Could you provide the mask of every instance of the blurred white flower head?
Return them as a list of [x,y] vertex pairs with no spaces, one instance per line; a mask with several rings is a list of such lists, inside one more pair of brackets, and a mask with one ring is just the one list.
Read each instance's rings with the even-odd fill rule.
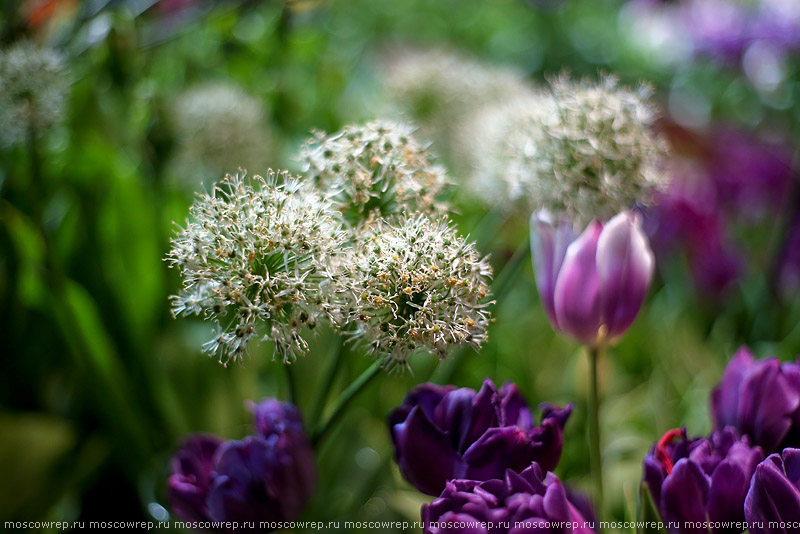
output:
[[324,197],[299,187],[299,182],[284,172],[271,172],[265,177],[228,176],[208,193],[199,195],[190,210],[191,218],[173,240],[167,261],[179,270],[183,279],[182,292],[173,298],[173,310],[176,315],[202,314],[218,323],[216,336],[205,345],[208,352],[219,353],[220,361],[240,358],[246,350],[248,341],[258,335],[274,343],[276,355],[286,363],[307,352],[308,346],[304,336],[327,316],[330,306],[330,281],[334,276],[331,270],[332,259],[344,242],[344,234],[334,216],[333,207]]
[[[499,203],[506,199],[534,210],[544,209],[582,225],[595,218],[603,219],[637,205],[649,204],[654,191],[664,185],[663,159],[667,149],[665,141],[651,128],[657,116],[647,86],[630,89],[621,87],[614,77],[606,77],[595,83],[572,81],[563,76],[551,81],[550,91],[534,91],[476,115],[461,136],[466,139],[464,153],[472,162],[472,182],[480,193]],[[470,131],[477,134],[470,139],[467,135]]]
[[526,89],[528,84],[523,73],[513,68],[489,63],[454,51],[443,49],[397,49],[385,54],[381,66],[382,76],[389,112],[405,117],[420,125],[422,134],[427,138],[435,140],[438,149],[449,154],[454,137],[464,119],[475,110],[513,97]]
[[272,143],[266,121],[266,112],[261,101],[249,94],[240,87],[229,82],[215,81],[188,89],[178,96],[173,105],[174,113],[172,121],[177,143],[177,150],[169,166],[168,174],[188,185],[194,187],[206,181],[213,180],[228,173],[235,173],[240,168],[256,172],[264,171],[271,155]]
[[39,135],[52,125],[63,120],[70,87],[68,72],[64,57],[57,51],[40,47],[32,42],[21,41],[0,52],[0,146],[9,146],[22,142],[31,134]]
[[300,158],[304,173],[312,185],[322,191],[333,200],[347,224],[354,228],[365,222],[390,215],[420,212],[430,214],[442,213],[447,209],[441,198],[448,182],[444,168],[435,164],[427,149],[412,136],[413,129],[405,124],[387,121],[374,121],[361,125],[350,125],[331,135],[320,132],[306,142],[301,151]]
[[354,324],[353,336],[378,358],[385,358],[386,367],[407,366],[408,358],[418,349],[426,349],[443,358],[456,346],[470,346],[477,350],[486,340],[490,318],[489,285],[492,272],[486,258],[482,258],[473,244],[457,234],[456,229],[444,218],[433,219],[422,214],[377,221],[357,242],[349,260],[344,263],[338,289],[343,298],[340,305],[347,307],[341,315]]

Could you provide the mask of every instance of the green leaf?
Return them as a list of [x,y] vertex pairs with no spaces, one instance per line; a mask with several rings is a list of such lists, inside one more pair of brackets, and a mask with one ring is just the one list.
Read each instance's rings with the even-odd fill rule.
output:
[[643,482],[640,487],[638,503],[637,504],[637,513],[636,530],[637,534],[668,534],[665,528],[652,497],[651,493],[646,483]]

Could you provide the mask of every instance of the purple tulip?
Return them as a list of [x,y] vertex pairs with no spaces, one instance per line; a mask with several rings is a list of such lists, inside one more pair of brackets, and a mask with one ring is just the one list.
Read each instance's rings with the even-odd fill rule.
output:
[[786,448],[781,455],[775,453],[758,465],[752,478],[744,506],[745,516],[751,534],[785,534],[800,529],[800,449]]
[[770,454],[788,445],[800,446],[800,442],[787,443],[788,436],[798,437],[800,429],[800,365],[792,363],[780,364],[776,357],[756,361],[747,347],[741,347],[729,363],[718,386],[714,389],[711,399],[711,409],[716,429],[731,425]]
[[220,449],[217,459],[217,473],[209,493],[208,505],[211,518],[216,521],[291,521],[298,516],[314,491],[316,474],[311,448],[307,441],[299,443],[274,434],[270,439],[259,436],[248,436],[244,440],[226,442]]
[[[476,534],[490,533],[519,534],[524,532],[589,534],[594,532],[593,523],[585,519],[574,505],[569,502],[565,488],[553,473],[545,473],[539,464],[533,463],[520,473],[508,468],[501,479],[482,481],[459,479],[448,482],[440,497],[422,507],[423,533],[428,534],[463,533]],[[574,526],[564,526],[565,522]]]
[[632,324],[643,302],[653,273],[654,259],[638,216],[630,212],[620,213],[604,225],[596,221],[591,223],[580,236],[575,236],[570,225],[564,222],[554,223],[548,214],[538,211],[531,219],[531,245],[537,285],[543,305],[554,328],[589,346],[619,339]]
[[[744,502],[753,472],[764,457],[761,447],[751,447],[746,437],[740,438],[735,429],[729,427],[723,430],[714,431],[708,439],[688,439],[685,430],[672,430],[666,433],[644,459],[644,479],[668,531],[672,533],[735,533],[743,530],[722,526],[727,523],[744,522]],[[701,525],[709,522],[720,527],[708,529]]]
[[491,380],[486,379],[478,392],[468,388],[459,389],[427,383],[419,386],[408,393],[403,404],[390,413],[389,425],[397,460],[404,477],[421,492],[431,495],[439,495],[448,480],[459,478],[486,480],[502,477],[506,470],[522,471],[535,460],[548,470],[554,469],[561,455],[563,427],[571,412],[572,405],[562,408],[542,404],[543,417],[541,425],[535,426],[530,410],[515,385],[507,384],[497,390]]
[[208,507],[206,502],[211,485],[215,466],[214,460],[215,454],[223,441],[215,436],[204,434],[197,434],[187,438],[172,459],[172,474],[168,481],[168,494],[172,509],[178,516],[187,521],[209,521]]
[[189,438],[175,456],[172,465],[173,473],[169,480],[169,492],[173,510],[179,518],[189,521],[290,521],[296,518],[313,493],[316,480],[316,470],[313,452],[304,430],[300,412],[295,406],[272,399],[266,399],[259,404],[252,404],[257,435],[247,437],[240,441],[224,441],[213,436],[200,435]]

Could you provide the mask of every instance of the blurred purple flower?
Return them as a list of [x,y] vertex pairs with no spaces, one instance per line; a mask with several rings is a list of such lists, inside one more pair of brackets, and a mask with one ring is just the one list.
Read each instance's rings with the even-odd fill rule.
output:
[[[460,533],[481,534],[492,532],[520,534],[524,532],[589,534],[594,532],[588,520],[569,502],[565,488],[553,473],[545,473],[539,464],[533,463],[520,473],[510,469],[503,474],[503,478],[482,481],[459,479],[448,482],[440,497],[422,507],[423,533],[428,534]],[[577,528],[565,527],[563,523],[575,523]]]
[[758,465],[752,478],[745,502],[745,516],[751,534],[784,534],[796,530],[800,520],[800,449],[787,448],[780,454],[774,454]]
[[800,216],[798,216],[789,230],[787,239],[780,258],[778,269],[778,282],[777,286],[781,295],[786,296],[792,296],[796,294],[800,291]]
[[217,456],[217,473],[209,493],[208,504],[211,519],[217,521],[291,521],[297,517],[314,492],[316,473],[312,449],[306,439],[298,443],[284,435],[274,434],[268,438],[249,436],[240,441],[231,441],[222,445]]
[[689,46],[695,54],[707,56],[729,66],[737,66],[753,45],[767,46],[780,56],[797,50],[800,46],[800,9],[794,0],[761,0],[754,2],[737,2],[729,0],[631,0],[631,2],[649,9],[642,14],[662,13],[673,27],[671,33],[682,36],[690,42]]
[[576,237],[570,224],[565,222],[554,223],[549,215],[539,211],[531,217],[531,246],[537,285],[542,303],[554,328],[589,346],[617,339],[630,327],[641,307],[653,273],[654,259],[638,215],[631,212],[620,213],[604,225],[596,221],[591,223],[580,236]]
[[646,228],[659,259],[673,255],[678,248],[684,251],[697,286],[706,296],[720,295],[742,275],[746,267],[745,254],[734,240],[734,230],[750,227],[771,216],[780,208],[791,179],[791,153],[784,144],[764,141],[745,133],[724,127],[717,127],[706,138],[696,137],[684,140],[678,133],[675,144],[687,143],[697,152],[691,162],[675,163],[670,189],[658,198],[655,206],[647,215]]
[[187,438],[173,457],[171,465],[173,474],[168,479],[168,493],[171,506],[175,514],[187,521],[206,521],[210,519],[206,502],[214,474],[215,464],[214,460],[215,454],[222,443],[221,439],[211,435],[203,434],[197,434]]
[[313,452],[304,430],[300,412],[295,406],[272,399],[266,399],[258,404],[252,403],[257,434],[238,441],[224,441],[213,436],[200,435],[189,438],[173,459],[172,467],[173,473],[169,480],[169,492],[173,510],[179,518],[189,521],[291,521],[297,517],[313,493],[316,481],[316,470]]
[[[722,524],[745,521],[743,507],[752,474],[764,456],[760,447],[751,447],[746,437],[740,439],[734,428],[714,431],[708,439],[688,439],[685,429],[668,431],[651,450],[644,460],[644,480],[652,494],[654,502],[671,534],[741,532],[735,529],[708,529],[701,527],[704,522]],[[698,528],[690,528],[693,522]]]
[[735,427],[741,433],[748,436],[753,443],[762,447],[768,453],[778,451],[784,446],[800,446],[800,442],[787,444],[787,437],[800,436],[800,366],[796,363],[782,364],[774,357],[756,361],[747,347],[741,347],[730,361],[719,384],[712,393],[711,402],[712,417],[716,428]]
[[456,389],[452,386],[441,386],[429,383],[420,385],[408,393],[403,404],[390,413],[389,426],[398,463],[405,478],[421,492],[431,495],[439,495],[448,480],[459,478],[486,480],[503,476],[507,468],[519,472],[536,460],[547,470],[553,470],[561,456],[563,427],[571,412],[572,405],[562,408],[542,404],[543,416],[541,426],[535,426],[530,410],[515,385],[507,384],[497,390],[491,380],[486,379],[478,393],[469,388]]

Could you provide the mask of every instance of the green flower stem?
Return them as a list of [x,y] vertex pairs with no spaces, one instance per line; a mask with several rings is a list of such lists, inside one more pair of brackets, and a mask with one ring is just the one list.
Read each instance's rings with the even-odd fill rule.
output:
[[349,404],[382,372],[382,363],[379,359],[368,368],[340,394],[330,415],[318,424],[313,431],[311,441],[315,447],[319,444],[321,440],[331,429],[341,417]]
[[289,400],[293,405],[297,406],[297,400],[296,383],[291,363],[285,363],[284,366],[286,374],[287,389]]
[[319,422],[327,400],[339,369],[342,358],[344,339],[342,335],[335,335],[331,343],[329,355],[327,359],[329,363],[325,371],[324,378],[320,391],[313,408],[312,417],[312,421]]
[[596,348],[588,348],[590,372],[588,405],[589,423],[589,438],[591,465],[594,488],[594,503],[597,516],[599,534],[599,523],[603,517],[603,485],[599,415],[598,368],[598,362],[600,355],[600,350]]

